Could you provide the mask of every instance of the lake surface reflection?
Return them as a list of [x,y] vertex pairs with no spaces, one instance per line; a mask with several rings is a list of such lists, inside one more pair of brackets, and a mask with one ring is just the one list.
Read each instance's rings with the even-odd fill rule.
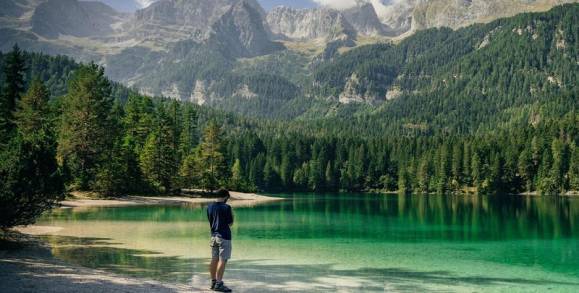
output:
[[[248,207],[235,207],[236,224],[233,228],[234,251],[228,276],[239,291],[255,292],[255,288],[273,292],[293,288],[298,291],[328,291],[365,292],[442,290],[447,291],[494,291],[539,292],[550,290],[561,292],[577,292],[579,287],[579,199],[505,196],[486,197],[464,196],[406,196],[359,194],[280,194],[287,200]],[[39,224],[63,227],[60,231],[44,237],[50,242],[54,256],[72,263],[127,275],[177,283],[202,282],[207,278],[206,269],[209,254],[208,241],[208,226],[203,205],[183,206],[61,209],[45,216]]]

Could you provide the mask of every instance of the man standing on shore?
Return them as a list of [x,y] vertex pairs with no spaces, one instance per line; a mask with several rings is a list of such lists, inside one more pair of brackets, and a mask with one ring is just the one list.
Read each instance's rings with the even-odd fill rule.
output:
[[231,233],[230,226],[232,226],[234,221],[231,206],[226,204],[230,196],[228,191],[223,189],[218,191],[219,198],[216,202],[209,205],[207,211],[207,215],[211,230],[211,240],[210,245],[212,249],[212,258],[210,266],[210,274],[212,279],[211,284],[211,290],[222,292],[231,292],[232,290],[225,286],[222,280],[227,262],[230,258],[232,249],[231,240]]

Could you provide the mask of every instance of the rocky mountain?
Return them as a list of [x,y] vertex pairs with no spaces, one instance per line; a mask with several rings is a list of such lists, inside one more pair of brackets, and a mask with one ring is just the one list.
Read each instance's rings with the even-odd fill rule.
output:
[[455,29],[477,23],[488,22],[500,18],[513,16],[519,13],[524,12],[545,11],[557,5],[567,3],[578,2],[575,0],[449,0],[427,1],[417,1],[411,15],[412,21],[411,29],[414,31],[435,27],[449,27]]
[[[399,1],[361,0],[346,8],[321,7],[309,9],[275,8],[266,13],[256,0],[160,0],[132,14],[116,12],[108,6],[99,2],[71,0],[2,0],[0,7],[0,51],[8,51],[15,42],[25,49],[52,54],[65,54],[81,61],[94,61],[105,66],[107,74],[113,79],[152,95],[159,95],[218,106],[226,104],[233,109],[238,102],[249,104],[276,97],[274,89],[285,89],[284,97],[319,97],[344,103],[364,102],[378,104],[398,97],[405,89],[390,78],[398,68],[375,69],[383,61],[393,65],[391,60],[376,60],[355,71],[333,69],[325,71],[332,64],[343,62],[344,48],[402,36],[406,37],[425,29],[442,26],[457,28],[476,22],[488,22],[500,16],[512,15],[519,12],[544,10],[561,3],[578,1],[564,0],[412,0]],[[267,104],[272,109],[277,108],[283,99],[276,99],[275,104]],[[337,66],[352,67],[354,63]],[[328,74],[323,79],[315,75]],[[328,79],[332,81],[332,85],[324,84]]]
[[236,1],[234,0],[215,0],[211,1],[199,0],[184,1],[170,0],[158,1],[147,7],[136,12],[133,19],[130,23],[130,32],[135,35],[145,38],[162,38],[168,35],[176,36],[179,39],[195,38],[200,39],[206,38],[211,29],[211,25],[218,21],[230,10]]
[[347,38],[354,39],[356,36],[356,32],[343,14],[336,10],[324,8],[308,9],[296,9],[283,6],[279,6],[271,10],[267,15],[267,22],[273,34],[280,39],[298,40],[298,41],[319,39],[329,41]]
[[114,31],[112,25],[117,22],[121,21],[122,14],[118,13],[110,7],[100,2],[81,2],[74,0],[49,0],[39,4],[35,9],[31,20],[32,32],[44,37],[51,39],[57,38],[61,35],[65,35],[77,37],[96,37],[109,35]]
[[392,30],[381,22],[372,4],[360,2],[360,5],[355,6],[345,10],[337,10],[325,7],[306,9],[296,9],[283,6],[279,6],[271,10],[267,15],[267,23],[274,34],[281,39],[285,39],[302,41],[307,40],[324,40],[329,42],[340,39],[348,39],[355,40],[357,36],[383,36],[388,34]]
[[280,44],[275,44],[269,39],[270,33],[264,19],[265,13],[255,0],[216,0],[212,1],[200,0],[183,1],[179,0],[160,0],[143,9],[136,12],[132,20],[126,25],[127,29],[125,35],[129,38],[137,38],[143,42],[151,42],[158,44],[188,40],[192,40],[203,43],[212,43],[228,49],[230,55],[238,57],[249,57],[270,53],[281,48]]
[[401,35],[408,32],[412,30],[412,26],[413,14],[416,6],[424,1],[431,1],[429,0],[406,0],[404,1],[394,1],[389,5],[375,6],[380,19],[382,23],[386,25],[389,29],[389,34],[396,36]]
[[267,29],[264,25],[263,12],[258,4],[253,1],[241,1],[236,3],[216,22],[211,26],[211,30],[208,42],[220,48],[225,55],[236,57],[252,57],[266,55],[285,48],[280,44],[273,42],[269,39],[271,33]]
[[388,34],[391,30],[387,25],[383,24],[379,18],[373,5],[369,3],[362,3],[364,4],[347,9],[342,12],[346,19],[353,27],[359,35],[372,36],[377,36],[384,35]]

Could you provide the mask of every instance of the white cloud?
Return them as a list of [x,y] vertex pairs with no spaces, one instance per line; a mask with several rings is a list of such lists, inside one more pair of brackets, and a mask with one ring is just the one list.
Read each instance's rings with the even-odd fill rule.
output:
[[143,8],[147,7],[153,3],[157,1],[158,0],[135,0],[135,2],[141,7],[139,8]]
[[356,0],[313,0],[317,3],[323,6],[326,6],[332,8],[341,10],[342,9],[347,9],[356,6],[358,1]]
[[351,8],[361,3],[372,3],[375,8],[377,12],[383,11],[393,6],[403,4],[406,2],[411,2],[408,0],[313,0],[320,5],[340,10]]
[[360,3],[372,3],[375,9],[378,16],[384,20],[389,16],[393,14],[394,10],[404,10],[409,9],[415,6],[417,2],[421,1],[423,0],[312,0],[322,6],[324,6],[339,10],[351,8],[355,6]]

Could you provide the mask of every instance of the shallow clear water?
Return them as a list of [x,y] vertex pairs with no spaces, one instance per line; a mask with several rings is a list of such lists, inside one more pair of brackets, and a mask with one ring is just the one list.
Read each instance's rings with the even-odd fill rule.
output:
[[[443,196],[405,196],[354,194],[285,194],[286,200],[247,207],[234,207],[236,222],[233,228],[233,257],[226,275],[230,279],[279,288],[293,288],[304,291],[343,291],[347,292],[450,291],[473,292],[487,291],[532,292],[579,292],[579,199],[499,196],[495,197]],[[178,283],[198,282],[207,279],[206,268],[210,251],[205,211],[202,205],[191,206],[60,209],[44,217],[39,224],[62,227],[47,238],[56,257],[72,263],[122,274]]]

